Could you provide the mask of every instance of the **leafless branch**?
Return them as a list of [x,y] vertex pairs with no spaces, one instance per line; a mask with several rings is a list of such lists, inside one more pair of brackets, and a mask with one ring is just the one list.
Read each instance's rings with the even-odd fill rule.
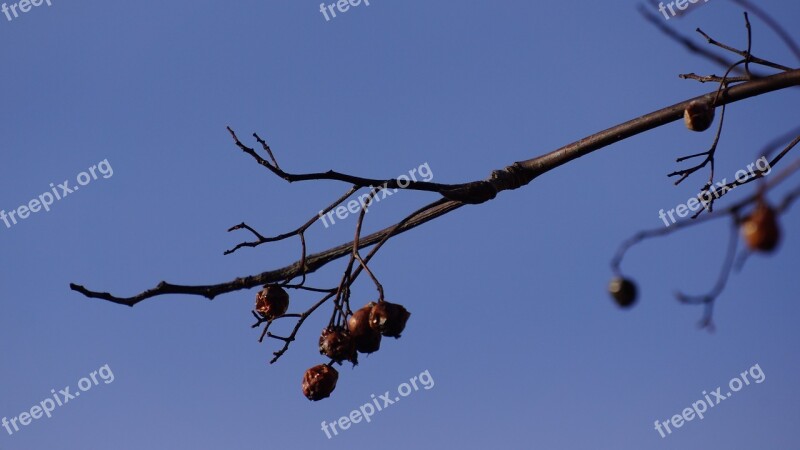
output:
[[[390,226],[360,239],[359,248],[365,248],[382,241],[385,237],[403,233],[470,203],[481,203],[493,198],[500,192],[525,186],[537,177],[571,161],[617,142],[678,120],[682,119],[684,109],[693,101],[712,101],[717,95],[717,90],[704,95],[683,101],[636,118],[584,138],[538,157],[515,163],[504,169],[494,171],[488,179],[447,187],[441,193],[444,197],[423,207],[410,216],[399,226]],[[219,295],[272,283],[277,283],[303,273],[312,273],[332,261],[352,253],[352,241],[307,257],[303,268],[300,261],[278,269],[238,278],[227,282],[208,285],[184,285],[162,282],[153,288],[129,297],[121,297],[105,292],[90,290],[78,284],[70,284],[70,288],[90,298],[96,298],[123,305],[133,306],[144,300],[157,296],[172,294],[196,295],[211,299]],[[724,90],[719,97],[718,105],[726,105],[764,94],[800,85],[800,70],[794,70],[736,85]]]
[[733,2],[738,4],[749,10],[758,17],[783,40],[787,46],[797,58],[800,62],[800,47],[782,26],[757,5],[747,0],[732,0]]

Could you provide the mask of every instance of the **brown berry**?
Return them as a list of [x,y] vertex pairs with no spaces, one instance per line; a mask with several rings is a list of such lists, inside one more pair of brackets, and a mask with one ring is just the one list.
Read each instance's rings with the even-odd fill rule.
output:
[[751,250],[756,251],[769,253],[776,249],[779,242],[781,234],[780,229],[775,213],[766,202],[759,201],[755,209],[751,215],[744,220],[741,226],[741,232],[747,245]]
[[608,289],[610,294],[618,305],[623,308],[629,308],[637,301],[637,287],[632,281],[621,277],[616,277],[611,280]]
[[289,305],[289,297],[285,290],[279,286],[275,285],[267,285],[256,295],[256,312],[266,319],[272,320],[285,314]]
[[700,132],[707,130],[713,122],[715,113],[714,108],[708,101],[699,101],[695,100],[688,105],[684,111],[684,120],[686,127],[690,130]]
[[335,388],[339,376],[338,371],[334,368],[325,364],[321,364],[308,369],[305,373],[302,384],[302,389],[303,393],[309,400],[316,401],[329,397]]
[[357,363],[357,355],[355,343],[350,334],[346,329],[339,327],[329,327],[322,331],[319,341],[319,348],[321,354],[330,358],[338,363],[346,360],[352,362],[355,366]]
[[375,303],[370,303],[355,312],[348,320],[348,328],[351,336],[354,341],[357,351],[361,353],[372,353],[376,351],[380,348],[381,334],[370,326],[370,314]]
[[381,300],[373,307],[370,313],[370,326],[375,330],[379,332],[384,336],[399,338],[406,325],[406,323],[410,316],[410,314],[402,305],[396,304]]

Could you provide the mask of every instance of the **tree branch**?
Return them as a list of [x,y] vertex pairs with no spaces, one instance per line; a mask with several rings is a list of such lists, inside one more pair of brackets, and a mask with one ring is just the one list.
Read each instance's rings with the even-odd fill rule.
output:
[[[399,226],[394,225],[361,238],[357,248],[367,247],[382,241],[388,236],[402,233],[459,208],[466,203],[477,204],[493,199],[499,192],[516,189],[526,185],[539,176],[569,162],[612,144],[683,118],[683,110],[693,101],[705,101],[718,106],[729,104],[752,97],[787,88],[800,85],[800,70],[791,70],[724,89],[719,96],[717,90],[667,107],[631,120],[594,134],[538,157],[515,163],[504,169],[494,171],[488,179],[455,185],[425,185],[423,189],[430,188],[445,197],[422,208],[406,218]],[[106,292],[96,292],[76,284],[70,284],[70,288],[90,298],[97,298],[124,305],[132,306],[148,298],[168,294],[185,294],[202,296],[212,300],[218,295],[289,279],[299,274],[312,273],[334,260],[353,253],[353,241],[304,258],[305,266],[299,261],[282,268],[213,285],[189,286],[161,282],[155,287],[131,297],[118,297]],[[262,159],[259,163],[266,166],[281,177],[277,166]],[[362,179],[357,181],[369,182],[381,180]],[[341,180],[353,183],[352,177]]]

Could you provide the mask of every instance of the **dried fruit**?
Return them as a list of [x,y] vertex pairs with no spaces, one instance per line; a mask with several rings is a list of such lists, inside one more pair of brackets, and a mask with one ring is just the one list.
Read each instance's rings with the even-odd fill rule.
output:
[[286,313],[289,305],[289,297],[285,290],[281,287],[276,285],[267,285],[256,295],[256,310],[263,318],[271,320],[281,316]]
[[744,220],[741,226],[741,232],[747,245],[751,250],[763,252],[772,252],[777,246],[780,240],[780,230],[775,213],[769,205],[763,201],[759,201],[755,209],[751,215]]
[[370,314],[375,303],[370,303],[355,312],[348,320],[348,328],[351,336],[355,344],[357,351],[363,353],[372,353],[376,351],[380,348],[381,334],[370,326]]
[[396,304],[381,300],[371,309],[369,323],[372,328],[380,333],[384,336],[399,338],[406,325],[406,323],[410,316],[410,314],[402,305]]
[[698,101],[696,100],[691,102],[684,111],[684,121],[686,126],[689,130],[701,132],[707,130],[713,122],[715,113],[714,108],[708,101]]
[[637,296],[637,287],[632,281],[621,277],[616,277],[611,280],[608,288],[609,292],[619,306],[623,308],[629,308],[636,302]]
[[357,363],[357,357],[356,346],[354,341],[347,330],[340,327],[329,327],[322,331],[319,341],[319,349],[321,354],[330,358],[338,363],[346,360],[352,362],[355,366]]
[[325,364],[321,364],[308,369],[305,373],[302,384],[302,389],[303,393],[309,400],[316,401],[329,397],[335,388],[339,376],[338,371],[334,368]]

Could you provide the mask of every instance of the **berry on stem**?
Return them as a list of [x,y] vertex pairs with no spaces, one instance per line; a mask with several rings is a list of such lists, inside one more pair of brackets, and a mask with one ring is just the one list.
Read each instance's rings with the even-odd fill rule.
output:
[[686,127],[690,130],[700,132],[707,130],[713,122],[715,113],[714,108],[708,102],[694,100],[684,109],[684,120]]
[[754,212],[744,220],[741,226],[741,232],[746,243],[749,248],[754,251],[769,253],[776,249],[780,240],[781,234],[779,225],[774,211],[764,200],[759,200]]
[[610,294],[618,305],[623,308],[630,308],[637,301],[637,288],[634,282],[628,279],[620,277],[616,277],[611,280],[608,289]]
[[350,334],[354,341],[357,351],[361,353],[372,353],[376,351],[380,348],[381,334],[370,326],[370,314],[375,303],[372,302],[354,312],[352,316],[348,319],[348,327]]
[[382,300],[373,306],[370,312],[370,318],[369,323],[372,328],[380,333],[384,336],[399,338],[406,325],[406,323],[410,316],[410,314],[402,305],[396,304]]
[[323,330],[319,340],[319,349],[321,354],[330,358],[338,363],[346,360],[352,362],[355,366],[357,363],[357,355],[355,343],[350,334],[346,329],[339,327],[330,327]]
[[329,397],[335,388],[338,380],[338,371],[334,368],[324,364],[312,367],[305,372],[302,384],[302,389],[303,393],[309,400],[316,401]]
[[256,296],[256,312],[266,319],[271,320],[281,316],[286,313],[289,305],[289,296],[282,287],[275,285],[266,285]]

